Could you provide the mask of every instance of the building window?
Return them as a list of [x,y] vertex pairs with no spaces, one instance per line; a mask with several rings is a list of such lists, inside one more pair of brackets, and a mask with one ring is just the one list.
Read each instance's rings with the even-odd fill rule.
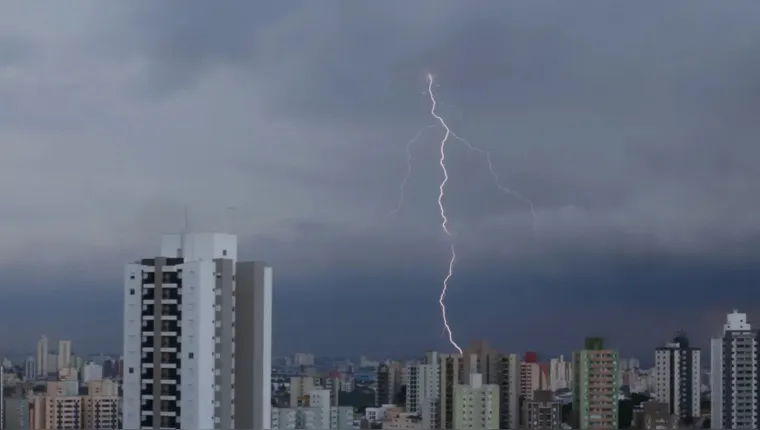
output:
[[134,295],[135,293],[135,289],[131,288],[129,291],[130,295]]
[[192,353],[189,353],[189,358],[192,359],[194,358],[194,353],[190,352]]
[[134,373],[134,368],[130,367],[129,369],[129,373],[132,374]]
[[227,256],[227,250],[223,250],[222,253],[223,256]]

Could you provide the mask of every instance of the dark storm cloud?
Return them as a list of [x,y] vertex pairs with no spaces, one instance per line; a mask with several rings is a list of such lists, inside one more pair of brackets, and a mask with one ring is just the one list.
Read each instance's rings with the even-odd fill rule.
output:
[[[0,27],[13,37],[0,36],[0,138],[5,146],[0,163],[0,196],[3,200],[0,257],[10,289],[26,288],[24,274],[34,273],[35,292],[69,286],[117,288],[123,262],[155,251],[158,233],[181,230],[186,206],[193,230],[231,230],[241,235],[245,255],[271,262],[277,268],[282,308],[300,309],[340,339],[366,323],[367,342],[394,328],[399,346],[438,336],[436,298],[447,256],[436,202],[440,171],[437,149],[442,130],[429,130],[413,148],[414,167],[400,212],[390,218],[407,165],[403,146],[421,128],[431,123],[425,73],[435,73],[439,108],[459,136],[490,152],[501,181],[536,203],[536,232],[526,204],[495,189],[482,157],[452,139],[448,153],[450,180],[445,201],[461,258],[449,298],[463,338],[484,334],[506,348],[528,342],[514,327],[524,320],[551,343],[556,322],[570,318],[577,333],[594,330],[592,307],[602,308],[612,336],[635,335],[637,319],[674,328],[683,320],[702,336],[724,308],[755,298],[751,288],[760,216],[754,187],[760,180],[757,112],[760,108],[759,7],[754,3],[693,2],[590,4],[545,2],[468,4],[453,1],[358,3],[173,3],[144,1],[44,10],[14,6],[14,19],[0,16]],[[294,322],[283,317],[278,324],[282,349],[309,348]],[[328,319],[307,313],[333,305],[345,310]],[[403,316],[386,324],[372,323],[389,310]],[[419,320],[419,333],[405,330],[412,315]],[[702,322],[701,311],[710,312],[711,324]]]

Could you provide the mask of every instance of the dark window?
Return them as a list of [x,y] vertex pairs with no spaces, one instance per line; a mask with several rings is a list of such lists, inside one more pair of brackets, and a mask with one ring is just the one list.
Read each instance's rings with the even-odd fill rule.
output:
[[134,368],[130,367],[129,369],[129,373],[132,374],[134,373]]
[[189,353],[189,357],[190,359],[194,358],[194,353]]
[[227,256],[227,250],[223,250],[222,253],[223,256]]
[[129,291],[130,296],[131,295],[134,295],[135,293],[135,289],[131,288]]

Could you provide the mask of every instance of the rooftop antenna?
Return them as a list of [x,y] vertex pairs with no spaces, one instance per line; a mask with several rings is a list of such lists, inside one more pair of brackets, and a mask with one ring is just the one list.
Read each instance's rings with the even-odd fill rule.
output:
[[226,224],[228,224],[224,227],[226,228],[228,234],[234,234],[232,226],[234,219],[234,215],[237,211],[237,207],[233,206],[229,206],[227,207],[226,208]]
[[180,235],[180,249],[178,253],[178,257],[184,257],[185,251],[185,237],[189,231],[189,206],[186,204],[184,207],[184,225],[182,231]]

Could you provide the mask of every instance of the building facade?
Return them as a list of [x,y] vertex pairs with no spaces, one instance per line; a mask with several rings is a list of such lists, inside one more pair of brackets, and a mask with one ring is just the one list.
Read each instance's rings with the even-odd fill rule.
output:
[[499,429],[499,389],[498,385],[492,384],[483,384],[482,375],[477,373],[470,373],[470,384],[458,384],[454,390],[453,421],[453,429]]
[[688,338],[680,332],[671,342],[655,350],[655,398],[660,401],[669,405],[669,414],[675,415],[684,420],[690,421],[700,416],[701,372],[701,349],[690,347]]
[[271,423],[271,339],[272,269],[264,263],[237,262],[237,240],[235,236],[223,234],[164,235],[159,256],[126,265],[125,278],[123,409],[124,428],[140,429],[147,428],[264,428]]
[[618,428],[618,386],[619,374],[618,361],[619,355],[617,351],[605,348],[603,338],[593,337],[586,339],[584,349],[574,353],[573,360],[573,405],[574,423],[573,428],[592,429],[607,429]]
[[522,428],[529,429],[541,429],[545,430],[552,429],[560,429],[562,422],[562,404],[554,399],[553,392],[548,390],[536,390],[533,394],[533,399],[524,401],[522,408]]
[[735,311],[727,315],[727,320],[724,325],[722,337],[711,339],[711,428],[733,429],[758,428],[760,411],[758,407],[758,401],[760,397],[760,388],[757,383],[760,372],[760,360],[758,354],[758,331],[752,329],[745,314]]

